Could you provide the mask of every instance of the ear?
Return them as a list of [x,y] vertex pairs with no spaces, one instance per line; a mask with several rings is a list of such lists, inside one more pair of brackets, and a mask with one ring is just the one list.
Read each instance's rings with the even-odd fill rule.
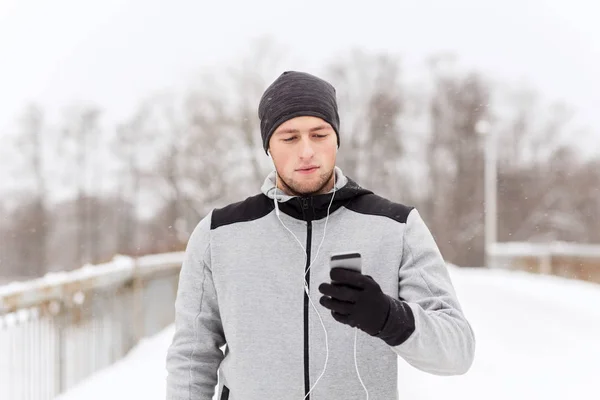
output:
[[273,165],[274,168],[275,166],[275,162],[270,152],[271,151],[267,151],[267,154],[270,160],[272,165]]

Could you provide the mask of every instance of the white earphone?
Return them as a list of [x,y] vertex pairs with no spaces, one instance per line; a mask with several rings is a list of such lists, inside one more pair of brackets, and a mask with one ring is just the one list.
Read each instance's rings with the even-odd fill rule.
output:
[[[329,355],[327,329],[326,329],[320,314],[314,304],[310,296],[308,285],[306,281],[306,274],[318,256],[321,247],[324,241],[326,234],[326,230],[331,207],[336,191],[336,177],[335,166],[333,178],[334,182],[333,189],[333,193],[327,210],[327,214],[324,226],[323,235],[322,239],[317,249],[316,255],[310,263],[303,275],[303,281],[304,289],[313,308],[318,316],[325,333],[326,357],[324,369],[312,387],[306,395],[304,399],[309,395],[322,377],[326,370]],[[301,242],[293,232],[285,225],[281,219],[277,200],[278,180],[278,174],[275,169],[275,194],[273,198],[276,215],[283,227],[290,232],[302,249],[306,257],[306,250]],[[358,328],[355,328],[354,349],[354,356],[356,369],[359,380],[367,395],[367,400],[369,399],[369,394],[359,374],[356,356],[356,349]],[[267,154],[272,158],[269,152]]]

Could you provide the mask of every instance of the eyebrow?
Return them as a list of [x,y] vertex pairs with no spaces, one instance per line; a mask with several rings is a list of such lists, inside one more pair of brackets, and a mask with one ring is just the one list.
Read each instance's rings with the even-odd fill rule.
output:
[[[278,134],[284,134],[299,133],[301,132],[297,129],[282,129],[284,130],[279,130],[275,133]],[[309,131],[310,133],[326,129],[329,129],[329,126],[325,125],[319,125],[319,126],[311,128]]]

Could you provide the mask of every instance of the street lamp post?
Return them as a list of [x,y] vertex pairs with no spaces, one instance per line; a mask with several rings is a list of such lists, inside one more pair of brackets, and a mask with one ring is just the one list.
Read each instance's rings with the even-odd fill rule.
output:
[[485,150],[484,154],[485,170],[484,175],[485,235],[485,248],[486,266],[489,268],[493,267],[492,247],[497,241],[497,149],[496,136],[494,130],[490,128],[490,124],[486,120],[482,120],[477,123],[476,128],[479,134],[483,136],[485,141]]

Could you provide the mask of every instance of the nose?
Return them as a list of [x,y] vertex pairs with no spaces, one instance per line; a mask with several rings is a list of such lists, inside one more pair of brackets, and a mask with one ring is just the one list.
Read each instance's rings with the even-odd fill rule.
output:
[[300,157],[303,159],[307,159],[312,158],[314,154],[314,150],[311,142],[310,139],[304,138],[301,142]]

